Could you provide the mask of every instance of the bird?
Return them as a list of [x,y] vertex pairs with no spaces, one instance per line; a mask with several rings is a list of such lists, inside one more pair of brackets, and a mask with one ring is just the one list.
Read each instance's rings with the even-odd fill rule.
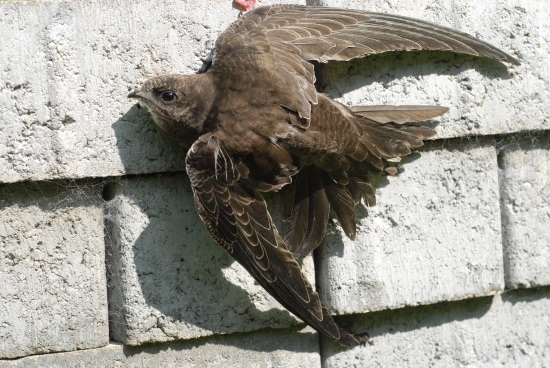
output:
[[[435,135],[435,131],[420,123],[444,114],[448,107],[415,105],[393,106],[346,106],[317,91],[315,85],[315,64],[352,59],[391,51],[440,50],[489,58],[514,65],[520,64],[514,57],[479,39],[462,32],[409,17],[360,10],[296,5],[267,5],[248,11],[231,24],[217,39],[211,67],[204,73],[188,75],[170,74],[150,78],[127,96],[147,107],[156,125],[186,150],[185,165],[190,181],[197,213],[214,240],[248,271],[278,302],[320,333],[348,349],[369,342],[368,334],[356,334],[338,324],[302,271],[299,261],[319,246],[325,235],[329,220],[335,217],[350,240],[356,236],[355,206],[361,201],[368,206],[376,205],[375,191],[369,180],[370,175],[395,175],[397,170],[394,163]],[[284,231],[276,229],[262,193],[286,192]]]

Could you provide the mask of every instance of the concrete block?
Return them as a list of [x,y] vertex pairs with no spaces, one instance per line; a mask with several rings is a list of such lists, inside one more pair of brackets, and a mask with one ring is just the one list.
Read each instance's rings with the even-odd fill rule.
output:
[[103,232],[103,216],[100,204],[100,187],[86,184],[52,183],[34,183],[30,184],[16,184],[0,187],[0,358],[13,358],[34,354],[100,347],[108,344],[109,339]]
[[491,43],[519,59],[522,65],[518,67],[505,66],[493,61],[441,52],[414,52],[388,53],[357,60],[347,63],[328,63],[321,74],[320,84],[329,95],[348,105],[397,104],[436,104],[450,107],[450,111],[443,117],[437,129],[439,138],[507,133],[529,130],[550,129],[550,114],[546,106],[550,105],[550,62],[550,24],[546,20],[550,15],[550,4],[543,0],[528,1],[514,0],[505,2],[494,0],[481,2],[474,0],[428,0],[424,1],[408,0],[397,1],[379,0],[368,1],[358,0],[312,0],[309,4],[360,9],[395,14],[423,19],[466,32]]
[[[284,327],[298,323],[297,319],[288,312],[254,281],[252,277],[219,246],[213,242],[196,213],[188,178],[182,174],[171,176],[158,176],[123,180],[111,186],[109,198],[114,198],[107,204],[108,222],[108,258],[111,334],[113,339],[131,345],[253,330],[269,327]],[[313,263],[311,258],[306,261],[304,266],[313,282]],[[274,214],[281,213],[276,208]]]
[[156,129],[143,109],[140,114],[126,95],[148,77],[168,73],[194,73],[202,63],[201,59],[209,53],[218,35],[237,17],[238,11],[231,7],[231,1],[210,0],[199,3],[192,1],[167,0],[160,3],[154,0],[118,1],[98,1],[0,2],[0,112],[0,182],[6,183],[27,180],[91,177],[179,170],[183,169],[182,151]]
[[13,361],[0,361],[0,368],[39,368],[76,367],[83,368],[114,367],[159,367],[168,368],[191,367],[288,367],[307,368],[320,366],[320,360],[317,334],[308,328],[306,332],[297,332],[269,330],[247,334],[239,334],[220,337],[134,347],[123,346],[119,344],[112,344],[104,348],[73,352],[35,356]]
[[550,288],[538,289],[534,289],[508,292],[491,298],[481,298],[464,301],[444,303],[436,305],[373,313],[363,316],[355,316],[353,322],[349,321],[355,331],[361,332],[368,331],[372,337],[373,345],[360,347],[345,351],[328,341],[322,343],[323,368],[347,367],[473,367],[546,367],[550,361]]
[[321,250],[317,279],[324,298],[336,314],[358,313],[452,300],[492,294],[504,288],[503,273],[497,159],[493,142],[488,140],[473,141],[452,141],[434,142],[421,151],[403,159],[403,170],[395,177],[390,177],[376,183],[377,206],[368,209],[358,205],[358,232],[354,242],[347,239],[339,226],[334,226]]
[[499,162],[501,170],[501,199],[506,286],[510,288],[550,285],[550,137],[548,133],[527,135],[520,137],[512,137],[504,142],[499,158]]

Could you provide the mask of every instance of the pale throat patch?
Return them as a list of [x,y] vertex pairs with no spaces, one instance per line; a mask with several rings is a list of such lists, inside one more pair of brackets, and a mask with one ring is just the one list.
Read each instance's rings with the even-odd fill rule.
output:
[[162,130],[166,132],[168,132],[169,128],[169,125],[167,121],[161,117],[156,114],[152,113],[151,114],[151,115],[155,124]]

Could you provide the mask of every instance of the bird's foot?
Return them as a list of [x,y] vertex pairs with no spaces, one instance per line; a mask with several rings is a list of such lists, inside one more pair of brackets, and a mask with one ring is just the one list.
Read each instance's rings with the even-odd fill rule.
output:
[[353,334],[355,338],[359,341],[360,345],[367,345],[371,346],[373,345],[373,341],[370,338],[369,334],[366,331],[365,333],[357,334]]
[[233,7],[234,7],[241,11],[241,13],[249,11],[253,9],[255,5],[256,1],[257,0],[234,0],[233,3]]

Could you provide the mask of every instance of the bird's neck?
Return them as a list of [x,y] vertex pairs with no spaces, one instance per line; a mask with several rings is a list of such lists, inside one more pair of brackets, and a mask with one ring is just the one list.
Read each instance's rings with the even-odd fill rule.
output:
[[202,73],[204,74],[188,75],[189,82],[192,87],[193,95],[189,97],[193,99],[192,115],[187,118],[193,121],[188,120],[188,124],[200,132],[202,132],[206,121],[213,107],[216,96],[216,90],[211,73]]

